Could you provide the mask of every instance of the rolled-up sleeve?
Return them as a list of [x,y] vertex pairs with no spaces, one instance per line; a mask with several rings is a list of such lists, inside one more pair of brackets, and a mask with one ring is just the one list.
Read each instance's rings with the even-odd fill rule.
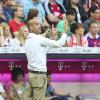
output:
[[48,38],[41,37],[41,44],[42,46],[51,47],[60,47],[64,45],[66,41],[67,37],[67,36],[64,32],[61,37],[58,41],[48,39]]

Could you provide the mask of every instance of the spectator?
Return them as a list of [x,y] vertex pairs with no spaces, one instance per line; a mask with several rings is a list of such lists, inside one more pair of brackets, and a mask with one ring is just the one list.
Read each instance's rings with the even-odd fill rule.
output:
[[70,29],[72,33],[72,34],[69,38],[68,36],[67,43],[69,47],[87,47],[88,45],[88,43],[86,39],[83,35],[84,35],[84,29],[83,24],[79,23],[74,23],[71,25],[71,29]]
[[[80,23],[84,22],[87,18],[85,13],[83,7],[79,5],[79,0],[69,0],[68,5],[64,5],[64,6],[66,10],[72,8],[74,8],[75,9],[77,14],[76,15],[76,20],[79,24]],[[65,2],[68,0],[64,0],[64,4],[67,4]]]
[[[27,31],[25,26],[22,26],[19,30],[17,37],[18,41],[19,39],[20,45],[20,46],[24,46],[25,40],[25,38],[23,34],[21,34],[25,31]],[[34,27],[33,26],[33,28],[34,28]],[[29,31],[28,30],[28,32],[29,32]]]
[[45,9],[47,14],[47,18],[49,22],[54,23],[56,23],[60,21],[60,20],[65,18],[65,10],[63,6],[57,2],[55,1],[57,0],[46,0],[44,4]]
[[67,95],[63,93],[58,91],[59,90],[54,90],[56,89],[52,86],[51,81],[51,72],[49,71],[47,71],[47,83],[46,94],[45,92],[46,99],[53,100],[72,100],[73,98],[69,95],[71,94],[67,94]]
[[[2,23],[1,25],[3,29],[3,34],[4,42],[4,46],[10,47],[14,48],[12,47],[16,48],[20,47],[20,43],[18,39],[16,38],[12,38],[12,37],[9,26],[7,23]],[[2,41],[2,43],[3,43],[3,42]]]
[[90,47],[100,47],[100,35],[98,35],[99,25],[97,22],[92,21],[89,25],[89,31],[86,35],[85,37],[87,38],[89,48]]
[[[94,6],[90,8],[89,11],[89,15],[90,17],[84,22],[85,34],[88,32],[89,28],[89,24],[93,21],[95,21],[99,23],[100,24],[98,20],[100,16],[100,9],[98,7]],[[100,28],[98,33],[99,35],[100,33]]]
[[16,69],[15,66],[11,72],[11,75],[12,81],[6,84],[5,88],[7,95],[9,99],[7,100],[11,99],[9,100],[28,100],[28,96],[27,91],[28,87],[27,86],[23,81],[24,73],[22,69],[17,67]]
[[24,4],[24,13],[27,19],[27,16],[30,9],[37,9],[39,12],[38,16],[37,16],[39,21],[40,21],[41,24],[48,27],[49,25],[46,20],[45,17],[46,16],[44,8],[42,4],[39,0],[33,0],[29,1],[31,0],[26,0],[26,2]]
[[8,23],[13,17],[13,8],[16,2],[14,1],[16,0],[3,0],[4,5],[3,8],[4,14],[7,20]]
[[12,37],[8,23],[2,23],[1,25],[3,29],[3,32],[5,37],[9,37],[12,38]]
[[30,9],[28,13],[27,20],[27,22],[32,19],[37,17],[39,12],[37,9]]
[[[75,19],[76,11],[74,8],[70,8],[70,9],[66,11],[66,19],[65,20],[61,20],[57,25],[56,27],[59,33],[58,34],[58,39],[60,37],[60,33],[65,32],[69,37],[71,34],[70,29],[70,25],[73,23],[75,23]],[[68,21],[68,26],[66,26],[66,21]],[[65,28],[69,27],[68,28],[68,29]]]
[[[69,5],[70,0],[63,0],[63,4],[65,8]],[[87,0],[79,0],[79,5],[82,6],[86,3]],[[58,0],[58,1],[59,1],[60,0]]]
[[93,6],[97,6],[100,10],[100,0],[92,0],[92,1],[91,5]]
[[23,17],[23,7],[20,5],[15,5],[14,8],[14,18],[13,19],[9,21],[10,30],[12,34],[13,37],[17,37],[15,36],[17,35],[20,28],[21,27],[24,25],[25,25],[24,22],[21,21],[21,17]]
[[9,26],[7,23],[2,23],[1,25],[3,30],[4,42],[4,46],[11,46],[12,42],[12,37]]

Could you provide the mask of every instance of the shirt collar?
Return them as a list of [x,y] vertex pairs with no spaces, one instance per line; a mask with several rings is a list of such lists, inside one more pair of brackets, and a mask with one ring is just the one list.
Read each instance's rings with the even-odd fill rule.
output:
[[27,40],[28,39],[34,36],[34,33],[29,33],[29,35],[27,36]]
[[[92,39],[94,39],[89,31],[88,36]],[[100,35],[96,34],[96,38],[99,38],[99,36]]]

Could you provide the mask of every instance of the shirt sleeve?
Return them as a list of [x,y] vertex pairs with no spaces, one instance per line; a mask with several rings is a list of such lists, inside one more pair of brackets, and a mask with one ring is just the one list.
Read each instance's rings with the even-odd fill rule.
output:
[[41,37],[41,44],[42,46],[51,47],[60,47],[64,45],[66,41],[67,37],[66,33],[63,33],[61,37],[58,41],[47,39],[49,38]]

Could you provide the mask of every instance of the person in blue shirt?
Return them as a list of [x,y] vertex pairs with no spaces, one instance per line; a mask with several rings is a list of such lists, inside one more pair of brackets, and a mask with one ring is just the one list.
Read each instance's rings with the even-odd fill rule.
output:
[[43,18],[45,17],[45,11],[42,4],[39,0],[26,0],[24,3],[24,13],[26,17],[27,17],[29,10],[33,8],[39,10],[39,14],[38,17],[42,19]]
[[23,8],[24,6],[24,14],[27,19],[27,16],[30,9],[37,9],[39,12],[37,17],[40,23],[45,26],[49,27],[49,25],[46,20],[45,17],[46,17],[45,10],[42,3],[41,4],[40,0],[26,0],[24,3]]
[[7,21],[8,23],[13,17],[13,8],[16,3],[16,1],[14,0],[3,0],[4,6],[3,7],[3,11]]

